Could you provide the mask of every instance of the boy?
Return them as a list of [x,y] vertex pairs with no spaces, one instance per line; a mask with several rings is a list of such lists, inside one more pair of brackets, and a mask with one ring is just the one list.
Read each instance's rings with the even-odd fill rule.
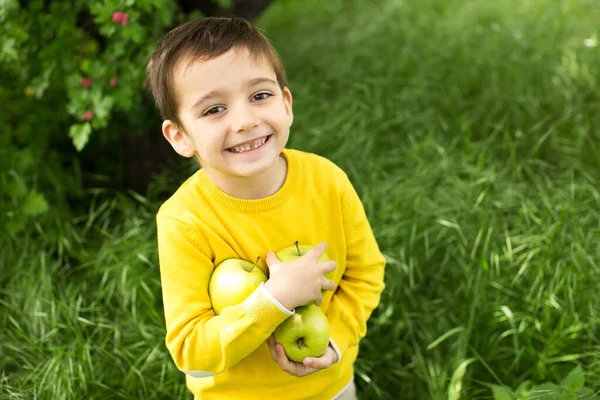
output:
[[[159,257],[166,324],[166,345],[178,368],[186,374],[186,382],[195,399],[356,399],[353,379],[353,364],[358,354],[358,342],[366,333],[366,323],[382,292],[385,260],[379,250],[359,198],[345,173],[333,163],[317,155],[285,148],[293,118],[291,93],[287,86],[284,69],[269,41],[251,24],[240,18],[206,18],[186,23],[169,32],[158,44],[148,66],[150,87],[163,119],[162,133],[179,155],[196,158],[201,167],[161,207],[157,215]],[[272,335],[277,326],[295,312],[293,308],[315,301],[327,315],[331,330],[330,344],[323,356],[305,359],[302,363],[291,362]],[[212,309],[207,287],[213,270],[224,259],[235,258],[254,261],[259,256],[260,266],[270,277],[239,305],[226,307],[217,316]],[[292,262],[282,263],[273,253],[296,241],[313,246],[308,253]],[[317,264],[317,259],[324,250],[332,261]],[[331,281],[323,276],[331,271]]]

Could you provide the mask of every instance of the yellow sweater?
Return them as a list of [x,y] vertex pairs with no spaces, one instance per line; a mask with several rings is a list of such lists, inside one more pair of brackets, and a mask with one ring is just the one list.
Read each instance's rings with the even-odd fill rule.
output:
[[[374,308],[378,305],[383,285],[385,260],[379,250],[359,197],[344,171],[328,160],[317,155],[285,148],[283,152],[288,164],[286,180],[278,192],[266,198],[255,200],[237,199],[217,189],[202,169],[190,177],[160,209],[157,215],[159,257],[166,324],[166,345],[177,367],[186,373],[187,386],[197,399],[331,399],[354,378],[353,364],[357,356],[359,340],[366,335],[366,322]],[[271,357],[266,340],[290,313],[270,297],[264,287],[259,287],[241,304],[225,308],[218,317],[213,311],[208,293],[208,284],[214,267],[227,258],[239,258],[254,262],[261,255],[259,266],[265,271],[269,270],[264,262],[268,251],[277,251],[292,244],[296,239],[301,244],[314,245],[322,241],[327,242],[326,254],[338,264],[332,278],[338,286],[336,290],[326,292],[321,307],[330,321],[332,345],[341,356],[337,363],[328,368],[301,378],[292,376],[283,371]]]

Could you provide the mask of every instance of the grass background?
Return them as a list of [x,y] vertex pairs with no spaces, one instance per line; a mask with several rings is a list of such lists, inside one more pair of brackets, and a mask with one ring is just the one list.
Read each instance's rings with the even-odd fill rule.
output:
[[[386,288],[380,305],[371,318],[355,370],[360,399],[492,399],[491,383],[514,387],[526,380],[559,382],[575,365],[582,365],[588,387],[600,392],[600,90],[599,2],[590,0],[467,0],[379,1],[354,0],[321,2],[279,0],[258,21],[277,48],[287,68],[294,100],[295,120],[289,146],[327,156],[347,171],[362,199],[381,248],[387,258]],[[0,282],[0,399],[160,398],[169,399],[190,398],[183,380],[165,349],[154,219],[158,206],[196,167],[183,161],[156,177],[147,197],[103,189],[88,189],[88,208],[71,213],[46,215],[17,240],[2,238]]]

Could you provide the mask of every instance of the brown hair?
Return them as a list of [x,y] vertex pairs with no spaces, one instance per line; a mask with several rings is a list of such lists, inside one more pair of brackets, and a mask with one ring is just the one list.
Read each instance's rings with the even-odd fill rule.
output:
[[172,75],[175,64],[183,57],[189,57],[193,60],[207,60],[220,56],[233,48],[237,49],[246,48],[253,58],[264,57],[272,66],[276,75],[278,83],[282,89],[287,86],[287,81],[284,68],[275,50],[269,41],[260,30],[244,19],[239,17],[206,17],[185,23],[168,32],[158,43],[147,66],[147,72],[150,88],[156,104],[164,121],[168,119],[181,127],[178,115],[178,102],[174,91]]

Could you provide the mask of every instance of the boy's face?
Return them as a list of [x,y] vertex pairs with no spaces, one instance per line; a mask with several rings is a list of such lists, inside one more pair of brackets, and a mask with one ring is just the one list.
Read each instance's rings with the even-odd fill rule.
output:
[[179,115],[182,126],[178,127],[169,120],[163,121],[163,133],[176,151],[184,157],[197,156],[209,177],[219,186],[219,181],[234,177],[258,178],[281,165],[278,158],[287,142],[293,118],[291,92],[286,88],[280,90],[274,70],[263,57],[253,61],[245,49],[230,51],[214,59],[189,62],[189,58],[180,59],[173,70],[173,84],[179,103]]

